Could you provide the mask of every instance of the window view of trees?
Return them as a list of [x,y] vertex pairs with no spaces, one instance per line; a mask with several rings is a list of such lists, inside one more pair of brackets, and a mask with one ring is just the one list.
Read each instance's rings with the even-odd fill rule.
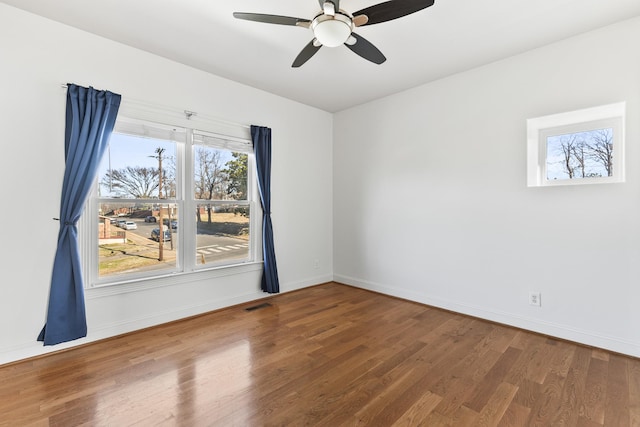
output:
[[576,179],[613,176],[613,128],[608,128],[547,137],[547,180],[570,179]]
[[[167,191],[163,191],[163,199],[168,196],[175,197],[176,153],[176,142],[161,140],[114,133],[110,141],[110,145],[101,165],[99,179],[101,197],[137,199],[159,199],[159,177],[160,167],[159,160],[162,160],[162,187]],[[161,158],[158,153],[161,149]]]
[[[228,260],[244,258],[248,257],[249,225],[250,212],[247,194],[247,181],[248,155],[203,145],[194,145],[194,199],[199,202],[196,206],[196,231],[197,263],[204,264],[215,262],[215,257],[209,255],[225,253]],[[225,247],[211,245],[211,236],[220,236],[220,242],[229,244]],[[229,238],[235,240],[225,240]],[[226,249],[236,249],[231,251]]]
[[232,198],[246,200],[247,196],[247,172],[248,158],[247,154],[239,153],[232,153],[233,159],[227,162],[229,183],[227,189],[228,193]]
[[[98,211],[99,218],[98,247],[99,257],[98,278],[127,274],[153,274],[167,270],[176,271],[181,265],[178,256],[182,250],[195,251],[195,263],[199,265],[221,265],[238,263],[249,258],[250,208],[248,193],[248,154],[208,145],[194,145],[191,158],[186,158],[181,168],[177,167],[177,142],[126,134],[114,133],[99,172]],[[193,189],[185,191],[193,196],[193,202],[184,201],[181,191],[185,174],[193,176]],[[179,238],[184,224],[195,221],[196,234]],[[184,203],[194,208],[188,210],[194,214],[185,214]]]
[[158,168],[135,166],[128,166],[124,168],[107,171],[103,178],[101,184],[109,189],[109,193],[118,193],[121,197],[144,198],[151,198],[158,185]]

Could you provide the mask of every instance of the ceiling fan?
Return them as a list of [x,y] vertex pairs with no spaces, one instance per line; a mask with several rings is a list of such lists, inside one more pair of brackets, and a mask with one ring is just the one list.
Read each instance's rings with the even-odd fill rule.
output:
[[322,46],[331,47],[336,47],[342,44],[363,58],[377,64],[382,64],[387,58],[372,44],[361,36],[353,32],[354,28],[393,20],[419,11],[433,5],[435,0],[391,0],[362,9],[352,14],[340,9],[340,0],[319,0],[321,11],[311,20],[293,17],[265,14],[237,12],[232,13],[235,18],[272,24],[296,26],[311,29],[314,36],[313,40],[305,46],[293,62],[292,67],[299,67],[309,60]]

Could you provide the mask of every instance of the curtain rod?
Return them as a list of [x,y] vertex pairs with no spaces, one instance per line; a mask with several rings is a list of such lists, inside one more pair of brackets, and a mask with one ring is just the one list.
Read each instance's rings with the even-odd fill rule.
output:
[[[145,105],[152,108],[158,108],[167,111],[171,111],[176,112],[175,108],[162,105],[158,104],[153,104],[146,101],[129,98],[123,98],[124,101],[127,102],[140,105]],[[217,122],[223,124],[241,127],[245,129],[250,129],[250,125],[242,124],[218,118],[204,116],[200,116],[206,121],[210,121]],[[192,117],[199,116],[197,112],[190,110],[182,110],[182,113],[186,116],[187,120],[191,120]],[[60,88],[66,89],[68,88],[68,84],[62,83]]]

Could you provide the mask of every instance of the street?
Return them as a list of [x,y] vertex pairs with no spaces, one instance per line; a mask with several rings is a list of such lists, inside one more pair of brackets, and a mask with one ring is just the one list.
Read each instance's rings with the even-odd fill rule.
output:
[[[240,259],[247,257],[249,249],[249,244],[247,240],[224,236],[201,234],[197,234],[196,250],[197,264],[211,263],[223,260]],[[159,227],[159,223],[148,223],[141,219],[129,219],[135,222],[138,228],[135,230],[126,230],[127,237],[140,241],[145,241],[146,246],[149,242],[158,243],[151,239],[151,231],[155,228]],[[171,229],[174,239],[177,239],[178,229]],[[171,242],[165,241],[165,248],[171,248]]]

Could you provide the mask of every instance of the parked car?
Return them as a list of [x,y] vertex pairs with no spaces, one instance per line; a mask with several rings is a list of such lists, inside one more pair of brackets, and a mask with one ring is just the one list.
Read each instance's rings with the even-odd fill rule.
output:
[[[151,238],[156,241],[159,241],[159,237],[160,233],[159,228],[154,228],[151,232]],[[171,240],[171,234],[169,230],[167,229],[168,230],[164,230],[164,241],[168,241]]]
[[117,226],[121,228],[125,228],[124,227],[127,221],[124,219],[118,219],[116,223]]
[[154,216],[146,216],[145,218],[145,222],[150,223],[156,223],[157,221],[156,217]]
[[135,222],[131,221],[126,221],[123,227],[121,227],[127,230],[133,230],[137,229],[137,225]]
[[[177,220],[171,220],[170,224],[172,229],[177,229],[178,225],[178,224]],[[169,219],[165,218],[164,220],[163,218],[163,224],[166,226],[170,225],[169,224]]]

